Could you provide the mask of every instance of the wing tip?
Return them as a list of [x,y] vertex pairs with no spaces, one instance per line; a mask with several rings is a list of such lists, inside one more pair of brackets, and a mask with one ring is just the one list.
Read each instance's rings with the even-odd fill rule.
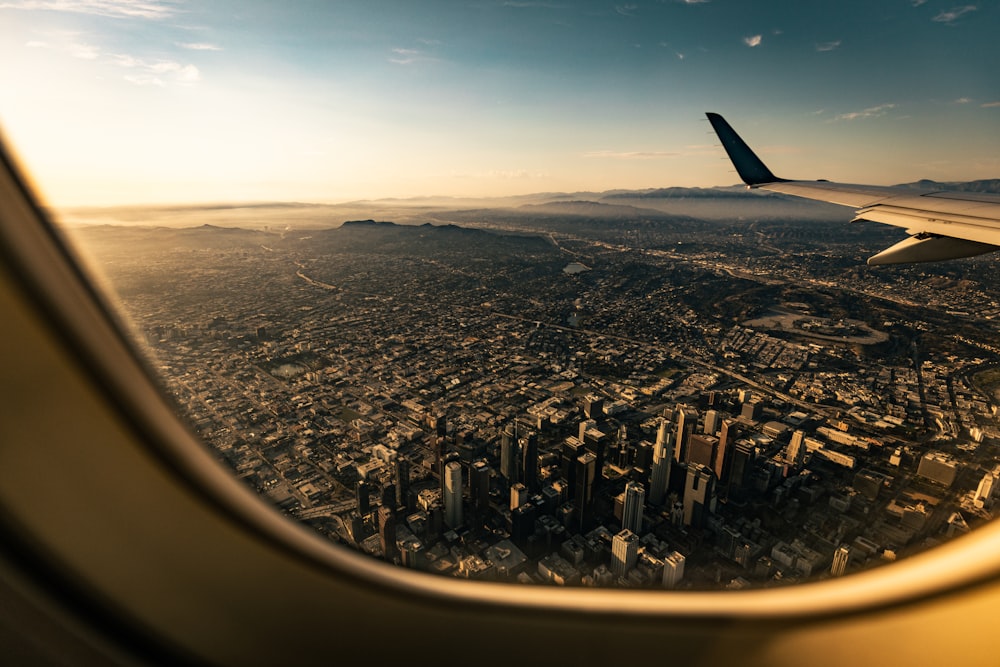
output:
[[724,118],[720,114],[713,112],[705,112],[707,117],[738,173],[745,184],[752,187],[786,180],[775,176]]

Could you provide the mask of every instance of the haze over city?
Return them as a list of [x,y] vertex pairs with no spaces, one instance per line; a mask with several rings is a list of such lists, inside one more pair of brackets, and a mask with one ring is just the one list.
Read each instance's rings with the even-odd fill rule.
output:
[[780,176],[889,184],[927,178],[950,182],[994,177],[1000,170],[1000,95],[992,65],[1000,59],[995,35],[1000,11],[995,4],[928,0],[823,3],[698,1],[622,2],[322,2],[293,12],[276,3],[89,0],[8,0],[0,3],[0,58],[11,65],[0,71],[0,127],[46,199],[53,206],[223,201],[342,201],[374,197],[500,196],[540,192],[728,185],[737,181],[703,118],[705,110],[724,112]]

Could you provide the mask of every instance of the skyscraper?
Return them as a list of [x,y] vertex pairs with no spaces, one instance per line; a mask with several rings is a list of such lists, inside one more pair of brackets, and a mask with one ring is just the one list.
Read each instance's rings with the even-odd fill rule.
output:
[[676,461],[687,461],[687,451],[690,437],[694,431],[697,424],[698,415],[697,410],[688,405],[678,404],[676,410],[676,433],[674,445],[674,457]]
[[604,403],[604,398],[596,394],[588,394],[583,401],[583,410],[587,418],[595,420],[603,417]]
[[714,471],[720,483],[728,483],[729,468],[731,467],[733,452],[733,447],[738,435],[738,422],[732,418],[722,419],[719,434],[719,444]]
[[593,491],[597,457],[593,452],[586,451],[577,458],[576,465],[575,482],[576,488],[574,498],[574,502],[577,513],[577,525],[581,530],[589,521],[592,513]]
[[664,565],[662,582],[664,587],[670,588],[674,588],[679,581],[683,578],[685,562],[685,557],[677,551],[674,551],[664,558]]
[[356,484],[356,505],[358,513],[362,517],[366,515],[370,512],[370,505],[369,486],[366,480],[362,479],[359,479]]
[[741,417],[747,420],[754,421],[759,421],[762,410],[762,404],[756,400],[748,400],[742,404],[741,411]]
[[753,443],[747,440],[739,440],[731,445],[732,453],[730,467],[725,491],[727,498],[739,500],[750,485],[750,478],[753,472],[756,453]]
[[785,459],[787,463],[797,468],[803,465],[806,452],[806,448],[804,443],[805,433],[801,430],[795,430],[792,435],[790,442],[786,450],[786,454]]
[[517,481],[518,458],[517,453],[516,426],[512,421],[506,425],[502,434],[501,440],[500,463],[500,474],[505,483],[509,485]]
[[454,529],[463,523],[462,505],[462,473],[460,461],[450,461],[445,468],[445,492],[444,496],[445,512],[445,522],[447,526]]
[[615,535],[612,541],[612,555],[611,570],[618,577],[623,577],[635,566],[638,556],[639,538],[635,533],[627,529],[624,529]]
[[535,520],[537,513],[537,508],[529,502],[520,506],[511,512],[511,540],[520,545],[525,545],[530,537],[534,534],[535,526]]
[[714,435],[719,428],[722,419],[722,415],[718,410],[711,409],[706,412],[704,422],[703,433],[706,435]]
[[687,462],[692,463],[699,463],[708,467],[715,471],[716,467],[716,460],[719,448],[719,440],[715,436],[699,434],[691,434],[689,441],[687,456]]
[[398,550],[396,544],[396,530],[394,513],[391,508],[384,506],[380,506],[378,512],[379,540],[383,555],[384,560],[391,563],[395,561],[398,555]]
[[428,424],[438,437],[443,438],[447,436],[447,418],[445,414],[441,413],[428,416]]
[[470,470],[470,494],[473,506],[480,519],[484,517],[489,505],[489,498],[491,469],[485,459],[480,459],[472,463]]
[[440,471],[439,486],[440,494],[442,499],[446,496],[447,482],[447,466],[452,462],[456,462],[460,461],[460,455],[454,451],[448,451],[443,457],[440,463]]
[[530,492],[535,492],[539,489],[538,478],[538,434],[534,432],[528,432],[520,441],[522,457],[521,458],[521,480]]
[[626,484],[625,491],[625,498],[622,523],[622,528],[627,529],[638,535],[642,532],[643,511],[645,502],[645,489],[641,483],[634,481],[630,481]]
[[650,502],[658,506],[664,503],[669,482],[673,455],[673,434],[669,429],[669,421],[661,418],[658,431],[656,443],[654,447],[650,483]]
[[834,553],[831,569],[831,574],[834,576],[841,576],[846,573],[850,558],[850,548],[846,545],[841,545]]
[[660,417],[659,419],[656,442],[656,445],[660,445],[665,443],[669,440],[672,443],[672,434],[669,429],[670,425],[669,420],[664,417]]
[[998,478],[996,469],[995,471],[985,473],[978,486],[974,498],[974,503],[977,507],[981,508],[990,506],[997,487]]
[[560,470],[561,478],[567,483],[571,498],[575,492],[576,462],[578,457],[584,450],[582,441],[574,436],[568,436],[562,444],[560,455]]
[[601,487],[603,478],[601,474],[605,463],[609,438],[606,434],[594,425],[585,431],[582,438],[584,449],[595,454],[595,466],[596,474],[592,484],[595,492]]
[[400,454],[395,461],[395,502],[397,508],[407,508],[409,501],[410,462]]
[[688,467],[685,489],[683,499],[683,525],[699,528],[704,527],[708,514],[714,511],[715,501],[715,476],[711,469],[701,464],[691,463]]
[[524,484],[519,482],[511,486],[510,493],[510,510],[513,511],[527,502],[528,496],[528,492],[527,488]]
[[433,470],[434,474],[441,483],[443,489],[443,458],[446,448],[445,438],[432,435],[428,441],[431,449]]
[[654,445],[644,440],[635,444],[632,450],[629,462],[631,466],[645,470],[652,470]]
[[425,560],[425,552],[423,544],[415,537],[410,537],[402,543],[400,549],[401,563],[403,567],[414,569],[423,569]]

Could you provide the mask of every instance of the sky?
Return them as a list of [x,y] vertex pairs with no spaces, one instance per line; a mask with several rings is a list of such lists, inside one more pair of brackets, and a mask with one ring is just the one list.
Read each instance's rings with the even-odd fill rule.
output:
[[721,112],[780,177],[876,184],[1000,178],[1000,4],[994,0],[778,0],[773,2],[737,0],[309,0],[0,0],[0,130],[48,204],[57,206],[255,201],[334,202],[383,197],[480,196],[734,184],[738,180],[704,119],[704,111]]

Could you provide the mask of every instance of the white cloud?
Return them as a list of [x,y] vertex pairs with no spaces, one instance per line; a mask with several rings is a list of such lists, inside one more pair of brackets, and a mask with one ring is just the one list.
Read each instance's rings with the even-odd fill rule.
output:
[[74,43],[69,45],[67,51],[72,57],[87,60],[96,60],[100,55],[100,50],[95,46],[82,43]]
[[669,43],[665,42],[659,42],[658,46],[663,48],[670,49],[679,60],[684,60],[686,56],[685,54],[673,48]]
[[144,64],[141,60],[132,56],[124,54],[116,54],[111,56],[111,63],[123,67],[129,68],[136,67],[140,67]]
[[[99,47],[82,41],[82,32],[64,31],[39,32],[39,36],[45,38],[27,42],[25,46],[29,48],[42,48],[65,54],[78,59],[99,62],[103,65],[121,68],[129,71],[123,75],[123,79],[136,85],[146,85],[165,86],[169,84],[191,84],[200,80],[200,72],[196,66],[168,59],[144,59],[130,54],[105,52]],[[178,46],[200,50],[220,50],[220,47],[208,44],[193,44],[178,44]]]
[[626,5],[619,5],[615,7],[616,12],[621,15],[628,16],[634,16],[637,9],[638,9],[638,5],[632,4],[628,4]]
[[109,62],[120,67],[133,71],[122,77],[127,81],[136,85],[147,85],[164,86],[169,83],[190,84],[200,81],[200,73],[197,67],[190,64],[186,65],[175,61],[165,60],[148,61],[126,54],[112,54]]
[[393,55],[388,58],[389,62],[400,65],[409,65],[419,62],[425,63],[438,61],[435,57],[422,50],[409,48],[397,48],[390,49]]
[[841,44],[841,39],[832,41],[821,43],[816,44],[816,50],[819,52],[825,52],[832,51],[838,48]]
[[[49,49],[68,54],[72,57],[85,60],[95,60],[100,57],[100,52],[99,48],[93,45],[81,42],[71,42],[63,41],[59,33],[51,33],[58,41],[55,43],[47,41],[37,40],[32,40],[24,44],[28,48],[38,48]],[[76,33],[65,33],[65,36],[75,36]]]
[[401,48],[393,48],[392,51],[397,56],[389,58],[389,61],[396,64],[407,65],[414,63],[421,54],[420,50]]
[[88,14],[108,17],[158,19],[174,16],[177,12],[172,3],[160,2],[153,0],[14,0],[0,3],[0,9],[38,10]]
[[166,84],[158,77],[147,74],[139,74],[137,75],[124,75],[124,80],[135,85],[142,86],[153,85],[159,87],[165,87]]
[[984,103],[980,105],[983,108],[995,108],[1000,107],[1000,101],[993,101],[995,102]]
[[966,5],[959,7],[955,7],[949,10],[943,11],[936,15],[932,20],[936,22],[940,22],[950,24],[969,12],[975,11],[979,8],[975,5]]
[[762,42],[762,35],[758,34],[758,35],[749,36],[744,38],[744,43],[751,48],[759,46]]
[[955,104],[967,104],[972,102],[972,98],[963,97],[959,98],[954,101]]
[[844,113],[835,117],[835,120],[853,120],[867,118],[878,117],[883,115],[888,111],[896,107],[896,105],[889,103],[867,108],[861,111]]
[[191,50],[210,51],[222,51],[221,47],[217,45],[209,43],[195,43],[177,42],[176,45],[182,48]]

